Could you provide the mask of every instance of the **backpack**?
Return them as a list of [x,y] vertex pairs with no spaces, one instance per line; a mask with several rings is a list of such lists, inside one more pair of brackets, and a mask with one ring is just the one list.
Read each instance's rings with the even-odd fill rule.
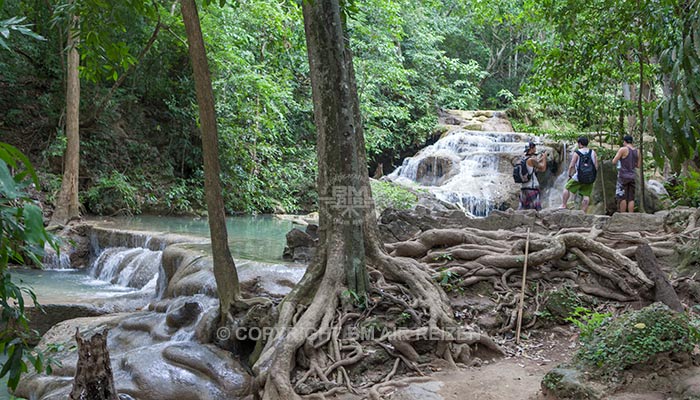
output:
[[592,159],[592,155],[593,151],[591,150],[587,153],[582,153],[576,149],[576,153],[579,157],[577,171],[578,182],[585,184],[593,183],[596,179],[597,171]]
[[528,157],[522,157],[519,163],[516,163],[513,169],[513,178],[516,183],[526,183],[530,181],[532,174],[528,173],[527,162]]

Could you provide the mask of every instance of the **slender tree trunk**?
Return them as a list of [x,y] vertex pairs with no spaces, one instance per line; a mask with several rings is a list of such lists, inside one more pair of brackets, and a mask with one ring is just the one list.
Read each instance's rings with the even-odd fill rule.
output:
[[79,55],[77,47],[79,40],[78,32],[79,26],[79,18],[75,15],[72,20],[72,25],[69,29],[67,44],[68,49],[67,64],[66,107],[66,125],[65,130],[67,142],[64,158],[64,170],[60,192],[57,198],[56,207],[51,220],[51,225],[63,224],[74,218],[79,217],[78,187],[79,181],[79,154],[80,150],[79,121],[80,88],[79,73]]
[[194,75],[196,94],[199,110],[201,125],[205,181],[205,194],[207,206],[214,265],[214,271],[220,303],[221,323],[225,322],[229,310],[232,303],[240,298],[240,291],[236,268],[228,244],[224,204],[220,180],[220,168],[218,146],[218,135],[213,93],[210,74],[195,0],[181,0],[183,19],[187,35],[189,51]]
[[639,66],[639,87],[637,99],[638,118],[639,130],[639,157],[641,160],[641,167],[639,168],[640,188],[641,194],[638,203],[640,211],[645,213],[645,185],[644,162],[644,132],[645,122],[643,108],[644,78],[644,59],[643,54],[644,46],[641,37],[641,28],[640,26],[638,54]]

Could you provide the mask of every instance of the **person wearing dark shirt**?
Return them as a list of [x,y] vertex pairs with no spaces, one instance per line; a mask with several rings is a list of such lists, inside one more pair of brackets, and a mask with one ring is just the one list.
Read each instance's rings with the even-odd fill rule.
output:
[[633,145],[633,138],[629,135],[625,135],[623,139],[623,146],[617,152],[613,160],[613,164],[618,166],[618,175],[616,187],[616,197],[619,202],[619,212],[634,212],[635,193],[636,187],[637,168],[641,168],[641,158],[638,150]]

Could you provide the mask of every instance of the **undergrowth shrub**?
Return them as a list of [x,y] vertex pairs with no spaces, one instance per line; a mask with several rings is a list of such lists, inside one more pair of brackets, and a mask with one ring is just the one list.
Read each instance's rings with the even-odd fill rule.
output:
[[384,210],[388,208],[393,208],[399,210],[409,210],[418,203],[418,196],[409,190],[399,185],[388,182],[379,181],[375,180],[371,180],[371,184],[372,196],[375,203],[376,210],[381,213]]
[[580,337],[582,346],[573,359],[593,373],[605,377],[612,377],[624,370],[638,364],[650,363],[657,356],[663,353],[691,353],[700,339],[698,328],[686,313],[675,313],[662,303],[655,303],[640,310],[624,314],[617,319],[597,318],[588,321],[599,325]]

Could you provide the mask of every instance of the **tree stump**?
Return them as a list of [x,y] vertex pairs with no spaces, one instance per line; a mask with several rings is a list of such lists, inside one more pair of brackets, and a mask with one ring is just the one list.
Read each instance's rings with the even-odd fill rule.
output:
[[673,310],[679,312],[683,311],[684,308],[671,284],[659,266],[655,256],[651,248],[648,244],[644,244],[637,247],[635,255],[639,267],[654,283],[654,300],[663,303]]
[[91,337],[84,339],[81,335],[77,328],[75,337],[78,345],[78,358],[73,387],[69,399],[72,400],[118,400],[118,396],[115,388],[107,345],[107,338],[108,330],[95,333]]

